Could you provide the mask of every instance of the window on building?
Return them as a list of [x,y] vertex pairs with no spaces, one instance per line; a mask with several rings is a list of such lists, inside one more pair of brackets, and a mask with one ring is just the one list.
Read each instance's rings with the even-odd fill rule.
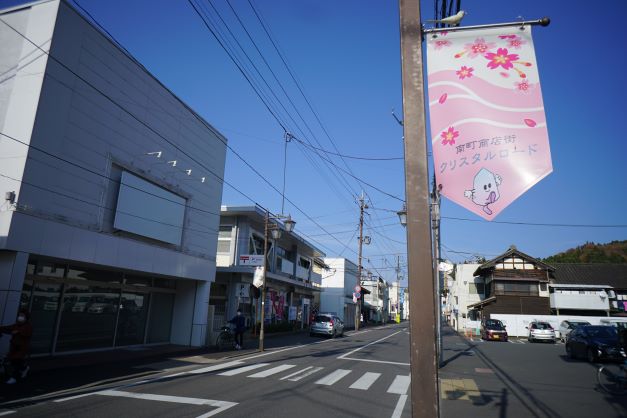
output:
[[540,286],[540,290],[544,292],[547,291],[547,284],[545,283],[541,283]]
[[494,293],[498,295],[513,295],[534,296],[538,296],[538,284],[535,282],[527,282],[505,281],[497,281],[494,286]]
[[303,268],[308,270],[309,269],[311,265],[311,261],[305,258],[301,257],[299,257],[298,265]]
[[253,233],[250,237],[249,242],[249,254],[252,254],[263,255],[264,251],[264,239],[263,237]]
[[219,230],[218,238],[217,253],[230,253],[231,244],[232,230],[232,226],[228,225],[220,225]]
[[484,292],[484,284],[482,283],[469,283],[469,294],[483,294]]

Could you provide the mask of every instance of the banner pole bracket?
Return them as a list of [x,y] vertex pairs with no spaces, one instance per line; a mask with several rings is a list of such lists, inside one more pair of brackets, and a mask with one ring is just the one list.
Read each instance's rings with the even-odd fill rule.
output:
[[433,28],[425,29],[423,24],[421,27],[421,31],[423,35],[433,34],[435,36],[441,32],[456,32],[468,30],[507,27],[519,27],[524,28],[524,26],[541,26],[545,27],[549,25],[551,21],[549,17],[543,17],[543,18],[535,20],[511,22],[480,25],[439,28]]

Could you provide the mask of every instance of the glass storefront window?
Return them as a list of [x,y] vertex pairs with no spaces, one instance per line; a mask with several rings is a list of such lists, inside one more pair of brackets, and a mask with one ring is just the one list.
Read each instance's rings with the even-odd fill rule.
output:
[[67,283],[63,301],[63,308],[57,341],[56,351],[64,351],[112,347],[114,332],[121,290],[102,286],[90,286],[71,283]]
[[154,281],[153,285],[155,288],[172,289],[176,289],[177,281],[178,280],[172,279],[165,279],[155,278]]
[[65,273],[65,266],[61,264],[50,263],[44,262],[39,262],[36,269],[36,274],[41,276],[57,278],[63,278]]
[[122,273],[109,271],[104,271],[96,270],[73,266],[69,266],[67,277],[69,279],[95,281],[107,283],[121,283],[122,279]]
[[55,328],[61,290],[61,285],[55,283],[35,282],[32,294],[31,320],[33,327],[33,334],[31,340],[31,353],[35,354],[42,353],[47,353],[51,351]]
[[116,337],[116,346],[143,344],[144,340],[145,327],[147,318],[148,308],[149,294],[145,293],[139,293],[123,292],[122,295]]
[[141,287],[150,287],[152,284],[152,280],[151,278],[141,277],[137,276],[125,275],[125,284],[130,285]]
[[33,280],[25,280],[23,286],[20,298],[20,310],[25,310],[30,311],[30,302],[32,298],[32,294]]

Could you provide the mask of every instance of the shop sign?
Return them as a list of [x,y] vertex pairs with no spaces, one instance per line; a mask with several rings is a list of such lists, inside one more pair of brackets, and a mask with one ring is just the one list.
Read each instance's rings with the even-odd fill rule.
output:
[[241,265],[258,266],[263,266],[263,255],[251,254],[247,255],[240,255],[239,258],[239,264]]

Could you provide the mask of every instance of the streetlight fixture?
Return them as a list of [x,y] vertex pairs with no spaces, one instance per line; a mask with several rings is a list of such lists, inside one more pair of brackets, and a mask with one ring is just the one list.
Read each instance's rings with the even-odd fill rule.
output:
[[399,220],[401,224],[401,225],[405,227],[407,224],[407,214],[406,205],[404,202],[403,207],[400,211],[397,212],[398,217],[399,215]]
[[291,233],[292,232],[296,222],[292,220],[290,215],[270,215],[270,211],[266,210],[264,222],[264,252],[263,275],[263,280],[261,300],[261,308],[259,342],[259,351],[264,351],[264,345],[265,311],[266,289],[268,262],[268,248],[269,232],[274,240],[278,240],[281,236],[281,226],[277,222],[283,220],[283,227],[287,233]]

